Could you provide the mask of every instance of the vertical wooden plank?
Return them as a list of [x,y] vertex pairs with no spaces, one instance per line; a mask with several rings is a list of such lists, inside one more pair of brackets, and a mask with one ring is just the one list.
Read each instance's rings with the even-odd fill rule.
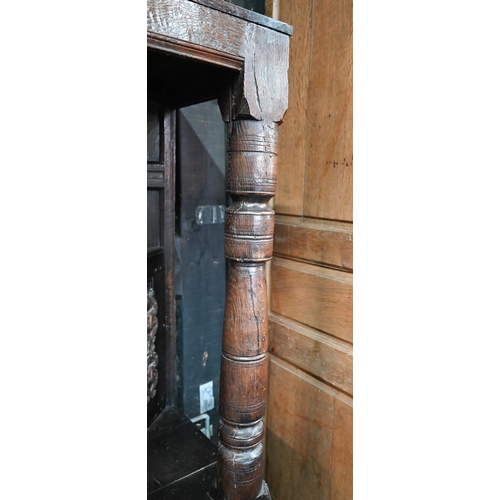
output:
[[283,123],[280,127],[279,144],[278,183],[274,206],[277,213],[303,215],[303,201],[304,175],[306,160],[306,128],[307,92],[309,76],[311,21],[312,0],[305,0],[298,2],[291,0],[280,0],[280,20],[293,25],[294,33],[290,40],[290,54],[289,83],[289,107]]
[[352,0],[341,0],[334,2],[327,0],[314,0],[313,21],[312,27],[313,31],[307,114],[307,149],[304,196],[304,215],[346,221],[352,221],[352,72]]

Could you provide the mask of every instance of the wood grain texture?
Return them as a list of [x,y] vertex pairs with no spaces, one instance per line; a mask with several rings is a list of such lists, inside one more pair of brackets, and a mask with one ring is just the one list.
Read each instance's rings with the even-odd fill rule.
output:
[[267,202],[274,193],[275,181],[275,152],[277,125],[247,120],[235,120],[230,123],[229,129],[226,189],[235,201],[227,210],[225,221],[225,256],[230,262],[224,321],[222,353],[220,404],[221,425],[219,429],[220,439],[217,472],[218,487],[225,500],[255,500],[262,488],[264,476],[264,459],[262,442],[264,429],[263,422],[267,398],[268,356],[267,288],[264,263],[271,258],[274,221],[274,212],[269,209]]
[[[171,0],[148,0],[148,44],[152,48],[237,70],[245,60],[239,81],[221,97],[221,108],[224,120],[228,122],[237,118],[251,118],[268,123],[280,123],[288,106],[288,86],[289,34],[291,27],[269,18],[265,23],[283,27],[284,33],[260,24],[255,24],[235,16],[233,11],[236,7],[226,3],[203,0],[204,5],[187,1]],[[208,5],[216,4],[218,10],[211,9]],[[259,18],[268,19],[258,14],[251,13]]]
[[325,221],[286,216],[277,216],[275,220],[275,230],[274,253],[279,255],[345,269],[350,271],[353,267],[353,233],[352,224]]
[[325,268],[319,268],[313,265],[278,258],[274,258],[272,263],[271,280],[271,308],[273,312],[317,329],[336,337],[352,343],[352,274]]
[[334,339],[323,333],[277,315],[269,314],[269,352],[289,362],[305,371],[351,395],[353,394],[353,379],[352,346]]
[[252,22],[259,25],[281,32],[288,35],[292,35],[293,31],[293,27],[285,23],[272,19],[272,15],[266,13],[266,16],[239,6],[231,4],[225,1],[215,0],[191,0],[193,2],[208,6],[214,9],[219,10]]
[[287,112],[286,119],[280,129],[279,146],[279,180],[275,200],[275,209],[277,213],[303,215],[303,195],[306,158],[306,132],[307,102],[309,75],[312,0],[305,0],[298,2],[291,0],[280,0],[280,19],[294,26],[294,34],[290,40],[289,96],[289,107]]
[[243,20],[208,7],[187,1],[169,0],[148,0],[147,7],[147,27],[148,31],[221,52],[236,56],[245,57],[246,45],[245,40],[247,27],[252,25]]
[[[268,500],[268,494],[260,495],[262,488],[267,491],[264,479],[264,458],[262,441],[264,433],[263,420],[266,408],[268,369],[268,340],[266,263],[272,256],[274,213],[269,207],[269,199],[274,195],[276,179],[276,162],[277,124],[273,122],[246,120],[237,115],[242,109],[236,98],[237,106],[232,105],[227,154],[226,190],[235,202],[226,210],[225,227],[225,256],[230,261],[224,321],[221,372],[219,446],[217,473],[217,482],[221,497],[225,500],[254,500],[258,497]],[[279,97],[257,100],[257,109],[264,116],[283,105],[283,100]],[[248,75],[261,64],[255,60],[245,70]],[[235,88],[231,95],[244,97],[244,89]],[[262,88],[258,87],[255,94],[263,96]],[[254,82],[264,81],[255,77]]]
[[[255,26],[256,38],[254,51],[261,56],[255,59],[255,80],[257,87],[259,104],[261,111],[260,119],[280,123],[288,107],[289,80],[288,76],[289,64],[289,36],[260,26]],[[250,57],[247,51],[246,62]]]
[[245,59],[244,69],[235,85],[230,90],[228,94],[220,98],[221,110],[224,121],[228,122],[239,119],[252,119],[260,121],[272,128],[272,123],[281,123],[288,106],[288,84],[289,36],[257,25],[248,25],[246,29],[242,54]]
[[312,24],[312,37],[311,60],[307,103],[307,153],[304,198],[304,215],[313,217],[352,221],[352,176],[353,160],[352,137],[352,37],[353,29],[352,0],[341,0],[334,2],[327,0],[314,0]]
[[267,421],[267,436],[266,441],[268,461],[266,477],[274,498],[278,500],[352,500],[352,399],[340,394],[285,362],[272,357],[270,365],[269,398],[269,415]]
[[332,449],[332,479],[330,487],[330,499],[341,500],[352,500],[353,496],[353,416],[352,399],[350,404],[345,404],[339,399],[335,399],[335,410]]

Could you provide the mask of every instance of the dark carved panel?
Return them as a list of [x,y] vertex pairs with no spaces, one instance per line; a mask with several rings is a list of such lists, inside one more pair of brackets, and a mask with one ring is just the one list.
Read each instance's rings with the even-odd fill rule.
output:
[[147,292],[147,402],[149,403],[156,393],[156,388],[158,381],[158,356],[155,350],[155,340],[158,329],[158,317],[157,319],[158,306],[153,288],[149,288]]
[[165,262],[164,251],[157,250],[148,256],[147,282],[148,298],[148,381],[148,400],[147,405],[148,427],[165,406],[170,380],[168,380],[168,360],[171,354],[168,345],[168,323],[165,288]]

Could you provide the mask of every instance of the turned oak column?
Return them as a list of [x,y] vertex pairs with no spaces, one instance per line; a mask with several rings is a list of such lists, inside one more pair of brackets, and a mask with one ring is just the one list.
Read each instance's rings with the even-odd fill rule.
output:
[[262,443],[265,431],[264,421],[267,397],[268,361],[268,309],[265,264],[273,256],[274,212],[268,205],[275,193],[277,176],[277,148],[278,128],[288,105],[288,37],[276,31],[253,25],[247,27],[244,67],[235,83],[219,99],[222,115],[228,126],[226,189],[232,200],[231,206],[226,210],[225,229],[225,254],[229,262],[229,269],[222,341],[219,445],[217,469],[217,495],[224,500],[270,500],[270,494],[264,479],[264,456]]
[[274,224],[274,212],[267,203],[275,193],[276,182],[277,124],[272,122],[238,119],[229,123],[227,190],[234,203],[226,210],[225,233],[225,256],[230,260],[224,321],[221,372],[219,447],[217,480],[221,498],[228,500],[254,500],[258,498],[270,498],[264,478],[263,434],[267,392],[268,364],[268,317],[265,263],[272,257]]

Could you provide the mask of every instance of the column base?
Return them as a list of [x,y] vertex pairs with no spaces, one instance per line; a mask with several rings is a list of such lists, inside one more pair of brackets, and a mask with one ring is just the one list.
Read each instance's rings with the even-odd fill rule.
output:
[[268,487],[266,482],[264,481],[263,480],[262,488],[260,493],[256,500],[271,500],[271,495]]
[[[271,500],[271,495],[268,487],[265,481],[263,481],[261,490],[259,494],[255,500]],[[213,485],[208,496],[211,500],[225,500],[219,494],[216,489]]]

